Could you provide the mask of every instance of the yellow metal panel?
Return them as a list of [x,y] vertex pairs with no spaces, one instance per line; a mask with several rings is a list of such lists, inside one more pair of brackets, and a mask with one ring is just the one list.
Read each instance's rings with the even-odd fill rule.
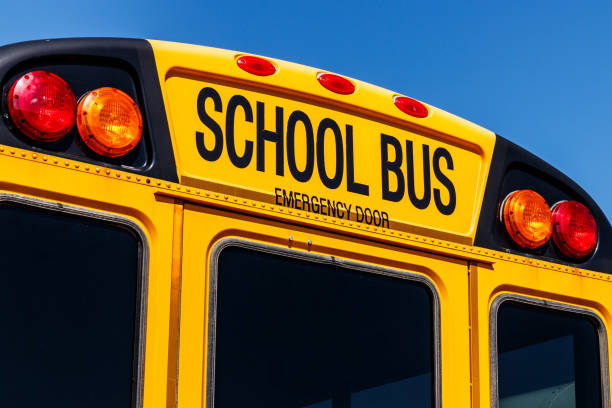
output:
[[168,372],[167,395],[167,408],[175,408],[177,404],[178,361],[179,335],[180,286],[181,280],[182,247],[183,231],[183,204],[182,200],[176,200],[174,204],[173,225],[173,235],[171,288],[169,338],[168,357]]
[[105,169],[87,164],[40,154],[21,151],[11,148],[0,147],[0,173],[6,175],[0,182],[0,192],[22,195],[58,203],[112,214],[127,218],[138,225],[146,237],[149,249],[148,285],[142,292],[146,298],[146,338],[140,340],[145,341],[144,408],[164,408],[166,404],[171,282],[173,215],[174,200],[163,197],[156,198],[153,189],[144,183],[135,182],[133,175],[113,171],[107,175]]
[[[490,407],[491,378],[489,348],[490,323],[489,322],[492,302],[500,295],[508,293],[557,302],[589,309],[599,316],[608,329],[612,323],[612,295],[612,288],[609,275],[574,270],[565,272],[542,268],[533,261],[519,263],[500,260],[491,265],[477,264],[470,269],[470,283],[473,325],[472,348],[473,375],[475,379],[474,407]],[[608,346],[608,355],[611,354]]]
[[[280,69],[270,77],[258,77],[240,70],[234,61],[241,53],[196,46],[152,41],[173,142],[181,184],[211,190],[364,224],[376,209],[378,215],[370,225],[385,228],[471,243],[474,237],[495,139],[491,132],[430,106],[430,115],[422,120],[401,113],[393,104],[394,93],[356,80],[357,90],[353,95],[336,95],[319,85],[315,77],[321,70],[281,61],[274,61]],[[283,136],[282,145],[257,139],[257,127],[276,132],[276,119],[280,120]],[[301,111],[312,126],[314,153],[307,154],[307,125],[299,119],[296,126],[289,126],[290,115]],[[312,197],[339,202],[337,214],[328,209],[314,208]],[[383,194],[383,179],[388,180],[387,191],[394,192],[403,177],[404,193],[394,197]],[[231,98],[238,95],[245,98],[228,118],[228,105]],[[339,138],[335,143],[333,129],[317,134],[330,120],[338,126]],[[295,150],[288,148],[287,130],[295,128]],[[228,124],[234,125],[233,143],[227,141]],[[340,183],[325,181],[324,172],[330,179],[339,174]],[[279,145],[282,163],[277,167],[275,154]],[[204,88],[213,89],[208,93],[198,103],[198,97]],[[211,155],[203,155],[202,150],[213,151],[215,146],[222,149]],[[367,194],[355,187],[355,182],[368,187]],[[320,153],[316,147],[318,138],[324,140]],[[235,146],[234,159],[230,159],[229,146]],[[296,205],[289,193],[299,193]],[[295,158],[294,172],[289,165],[289,158]],[[393,164],[401,152],[401,166]],[[382,158],[383,144],[388,152],[386,159]],[[217,107],[211,94],[219,94]],[[263,156],[257,157],[257,149],[263,149]],[[349,134],[351,134],[354,148],[350,149]],[[409,198],[410,187],[414,192],[414,199]],[[416,201],[424,197],[430,197],[420,204]],[[306,174],[302,180],[296,173]],[[215,132],[220,136],[216,145]],[[314,170],[306,171],[310,163]],[[282,119],[277,107],[283,110]],[[258,108],[264,113],[258,117]]]
[[178,395],[179,407],[189,407],[204,406],[206,399],[206,376],[209,287],[209,261],[212,248],[222,239],[232,237],[311,253],[324,255],[421,274],[433,282],[439,295],[441,306],[441,328],[442,398],[443,406],[470,407],[468,320],[467,263],[459,260],[381,245],[373,245],[369,242],[322,232],[304,227],[292,226],[277,221],[258,218],[243,214],[230,213],[211,207],[186,204],[184,218],[183,261],[180,328],[181,338],[179,357],[179,388]]
[[[211,248],[223,238],[233,237],[417,273],[429,278],[436,286],[441,302],[442,405],[456,407],[489,406],[489,311],[493,300],[501,293],[514,293],[590,308],[609,326],[611,315],[610,276],[472,246],[495,140],[493,133],[429,105],[430,115],[422,120],[402,114],[392,103],[394,93],[353,79],[358,91],[345,97],[329,92],[316,82],[316,74],[323,71],[277,60],[278,72],[270,77],[256,77],[239,69],[234,61],[242,53],[152,40],[181,183],[177,184],[0,145],[0,169],[6,176],[0,183],[0,190],[124,216],[138,224],[147,236],[150,256],[147,295],[147,321],[144,408],[173,406],[177,398],[180,407],[202,406],[205,400],[208,304],[208,263]],[[318,127],[327,117],[339,125],[343,147],[342,183],[336,188],[325,187],[315,158],[313,174],[307,182],[297,181],[288,168],[286,130],[291,112],[302,111],[311,121],[315,140]],[[413,142],[416,197],[423,196],[422,147],[428,145],[432,196],[426,209],[415,209],[406,192],[399,202],[382,199],[381,133],[395,137],[402,148],[404,177],[408,176],[406,140]],[[274,144],[265,142],[265,171],[257,171],[257,102],[264,102],[265,129],[275,131],[276,107],[283,107],[284,151],[283,176],[276,175]],[[222,154],[216,161],[206,160],[197,151],[196,131],[205,135],[205,148],[212,149],[212,130],[202,122],[197,103],[198,93],[205,87],[213,88],[221,100],[221,112],[217,112],[210,98],[202,108],[220,127],[224,137]],[[242,95],[252,109],[253,123],[246,120],[244,108],[238,106],[234,120],[236,155],[243,156],[247,142],[253,142],[253,158],[243,169],[232,163],[227,150],[227,106],[234,95]],[[352,218],[346,219],[285,203],[282,189],[350,204]],[[452,170],[444,158],[439,169],[451,181],[457,197],[456,209],[449,215],[441,214],[432,194],[438,188],[443,204],[449,201],[448,187],[434,174],[433,155],[437,149],[446,149],[454,161]],[[347,124],[353,128],[354,181],[369,186],[369,196],[348,191]],[[388,212],[390,225],[375,227],[357,220],[356,206]],[[332,176],[336,162],[331,130],[325,134],[323,169]],[[296,126],[296,167],[302,171],[306,165],[304,126]],[[397,188],[393,171],[389,175],[391,191]],[[183,220],[182,203],[184,199],[186,209]],[[391,150],[388,160],[396,158]],[[178,352],[178,385],[176,365]],[[177,351],[179,328],[181,336]]]

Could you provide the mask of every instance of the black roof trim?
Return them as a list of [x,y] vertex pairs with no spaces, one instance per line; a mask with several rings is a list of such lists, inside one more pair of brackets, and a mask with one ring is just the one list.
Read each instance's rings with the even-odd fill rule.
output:
[[[475,239],[476,246],[537,258],[546,261],[612,274],[612,228],[609,221],[596,203],[582,188],[560,171],[536,156],[515,144],[496,134],[496,142],[488,178]],[[511,240],[499,219],[498,211],[502,201],[511,192],[520,189],[531,189],[542,195],[551,206],[562,200],[576,200],[587,206],[594,216],[598,226],[599,240],[598,245],[592,256],[576,261],[563,256],[555,247],[552,241],[542,247],[532,251],[518,246]]]
[[[9,121],[0,121],[0,143],[19,148],[34,150],[122,170],[178,183],[178,178],[165,109],[152,47],[147,40],[138,39],[98,38],[71,38],[64,39],[40,40],[13,44],[0,47],[0,78],[6,91],[6,82],[22,67],[34,67],[38,64],[43,65],[51,63],[79,64],[80,60],[88,63],[100,61],[102,66],[109,61],[115,61],[123,67],[128,68],[131,74],[135,76],[136,91],[142,99],[141,107],[146,132],[142,137],[148,137],[149,158],[146,167],[136,168],[111,161],[104,161],[91,155],[73,155],[57,150],[46,150],[44,145],[24,142],[9,129]],[[4,101],[7,95],[3,95]]]

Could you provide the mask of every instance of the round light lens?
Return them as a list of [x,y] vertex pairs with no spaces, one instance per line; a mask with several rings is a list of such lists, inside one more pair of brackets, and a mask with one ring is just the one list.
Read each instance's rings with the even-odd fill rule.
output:
[[252,56],[241,56],[236,61],[238,66],[245,71],[255,75],[262,76],[268,76],[274,74],[277,70],[276,66],[272,63],[264,58]]
[[77,120],[77,126],[81,137],[85,144],[95,152],[101,155],[109,157],[116,157],[124,155],[136,147],[140,140],[142,135],[143,124],[140,110],[131,97],[116,88],[104,87],[90,92],[83,96],[78,105]]
[[345,78],[341,76],[335,74],[327,73],[322,73],[317,76],[318,80],[322,86],[331,91],[339,94],[346,95],[351,94],[355,92],[355,86],[352,82]]
[[576,259],[583,258],[593,252],[596,246],[598,237],[598,230],[596,222],[593,216],[586,206],[576,201],[563,201],[554,206],[552,212],[554,232],[553,233],[553,239],[558,249],[566,256]]
[[404,96],[394,96],[394,103],[398,109],[407,114],[414,117],[420,118],[424,118],[428,116],[428,110],[426,106],[420,102],[414,99]]
[[13,83],[8,96],[8,105],[10,117],[20,131],[27,136],[35,140],[49,142],[58,140],[67,134],[74,125],[76,113],[76,100],[73,92],[68,84],[61,78],[53,73],[37,69],[22,76]]
[[549,206],[543,197],[534,191],[530,190],[520,190],[511,193],[507,196],[502,205],[502,212],[501,217],[508,233],[515,243],[525,248],[534,249],[539,247],[546,243],[550,238],[552,231],[551,211]]

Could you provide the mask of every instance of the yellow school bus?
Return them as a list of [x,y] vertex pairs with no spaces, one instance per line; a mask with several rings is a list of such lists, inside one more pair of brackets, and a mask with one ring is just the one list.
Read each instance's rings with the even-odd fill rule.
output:
[[0,47],[0,71],[3,91],[0,130],[1,309],[2,401],[7,406],[178,408],[274,407],[345,408],[382,407],[610,407],[608,327],[612,324],[612,228],[599,207],[578,185],[548,164],[495,133],[412,98],[327,71],[246,53],[157,41],[118,39],[63,39],[23,43]]

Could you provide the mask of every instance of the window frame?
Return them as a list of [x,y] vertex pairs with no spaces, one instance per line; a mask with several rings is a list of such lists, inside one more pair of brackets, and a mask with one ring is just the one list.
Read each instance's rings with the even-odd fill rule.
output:
[[600,372],[602,407],[610,407],[608,345],[606,328],[603,319],[594,311],[584,307],[573,305],[511,293],[503,293],[495,298],[491,304],[489,324],[489,334],[490,372],[490,404],[491,408],[499,408],[498,362],[497,337],[497,331],[498,315],[499,309],[503,303],[508,302],[521,303],[527,305],[568,313],[572,313],[580,317],[586,317],[591,319],[597,327],[599,356],[600,356]]
[[134,351],[133,370],[135,379],[132,389],[132,401],[131,405],[135,408],[141,408],[143,404],[144,380],[145,347],[146,343],[146,327],[148,287],[149,244],[146,235],[140,226],[129,218],[119,215],[47,200],[11,193],[1,192],[0,197],[0,204],[11,204],[28,208],[32,208],[94,220],[115,226],[133,233],[138,241],[138,255],[139,263],[137,273],[137,296],[135,304],[135,312]]
[[293,249],[280,247],[269,244],[237,238],[225,238],[216,243],[210,253],[209,267],[208,316],[207,354],[206,361],[207,365],[206,374],[206,408],[214,407],[216,335],[217,303],[218,264],[220,253],[228,247],[236,247],[315,263],[331,265],[347,269],[413,281],[423,284],[429,290],[432,297],[433,335],[433,354],[434,370],[433,374],[434,384],[434,408],[441,408],[441,349],[440,296],[432,280],[424,275],[411,272],[358,262],[336,257],[310,253]]

